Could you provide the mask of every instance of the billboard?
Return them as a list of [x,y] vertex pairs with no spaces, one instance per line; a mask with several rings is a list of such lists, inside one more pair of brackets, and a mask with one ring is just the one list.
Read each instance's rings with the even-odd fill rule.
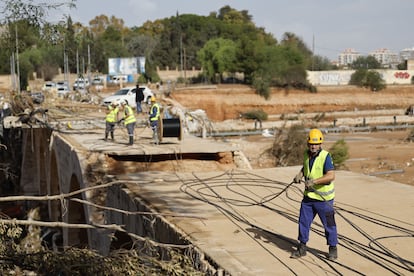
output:
[[108,71],[109,75],[131,75],[141,73],[145,73],[145,57],[131,57],[129,58],[109,58],[108,61]]

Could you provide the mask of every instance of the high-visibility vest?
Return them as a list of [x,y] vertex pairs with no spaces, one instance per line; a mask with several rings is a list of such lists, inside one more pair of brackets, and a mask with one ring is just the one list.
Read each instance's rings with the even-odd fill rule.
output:
[[106,116],[106,121],[110,123],[115,123],[117,120],[117,113],[119,112],[119,108],[117,107],[113,108],[112,106],[108,106],[108,108],[110,111]]
[[158,121],[160,116],[160,108],[158,104],[159,103],[155,103],[151,106],[150,113],[150,121]]
[[124,113],[124,123],[125,125],[136,122],[136,119],[133,113],[132,108],[128,105],[126,105],[125,108],[126,109]]
[[[322,177],[324,168],[325,160],[329,153],[325,150],[321,150],[319,154],[315,159],[311,171],[309,165],[309,156],[306,150],[304,156],[303,172],[306,179],[316,179]],[[313,187],[309,189],[305,189],[304,195],[310,198],[322,201],[326,201],[334,199],[335,195],[334,183],[333,181],[329,184],[317,184],[313,186]]]

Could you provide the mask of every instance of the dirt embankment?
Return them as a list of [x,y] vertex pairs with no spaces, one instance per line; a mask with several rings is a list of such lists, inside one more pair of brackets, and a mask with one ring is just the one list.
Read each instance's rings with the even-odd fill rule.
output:
[[[214,89],[194,89],[182,90],[173,92],[171,97],[190,110],[204,109],[210,120],[218,122],[224,120],[239,118],[239,113],[255,109],[262,109],[269,115],[292,113],[306,113],[340,111],[403,109],[414,104],[414,86],[390,86],[385,90],[378,92],[372,92],[368,90],[351,87],[319,87],[317,93],[293,90],[287,91],[273,89],[270,100],[266,100],[259,96],[249,87],[240,85],[222,85]],[[369,133],[350,133],[328,134],[324,147],[328,149],[336,140],[345,139],[349,147],[349,158],[345,165],[345,169],[360,173],[373,175],[406,184],[414,185],[414,143],[406,140],[412,130],[408,129],[404,131],[388,131]],[[260,136],[230,138],[233,143],[238,143],[245,154],[250,161],[253,168],[264,168],[274,166],[272,157],[266,154],[266,149],[271,147],[273,139]]]
[[190,109],[201,109],[205,110],[209,118],[213,121],[219,121],[238,118],[240,113],[256,109],[262,109],[268,114],[300,113],[342,111],[390,109],[397,109],[401,108],[405,109],[410,105],[414,105],[414,86],[390,86],[385,90],[378,92],[372,92],[366,89],[362,89],[353,87],[319,87],[317,93],[311,93],[306,91],[296,90],[288,90],[272,89],[270,100],[266,100],[262,97],[258,95],[249,87],[241,85],[220,85],[215,89],[192,89],[177,91],[173,92],[171,96],[175,100],[179,102],[184,106]]

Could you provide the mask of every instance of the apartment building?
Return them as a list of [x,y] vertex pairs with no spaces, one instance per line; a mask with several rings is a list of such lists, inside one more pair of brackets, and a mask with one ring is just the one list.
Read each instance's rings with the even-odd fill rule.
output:
[[353,63],[361,54],[353,49],[351,48],[347,48],[349,49],[345,49],[342,53],[339,54],[338,59],[338,66],[348,66],[348,65]]
[[369,55],[373,56],[384,68],[396,68],[397,65],[401,62],[400,59],[399,55],[396,53],[391,52],[389,49],[385,48],[381,48],[369,53]]
[[400,55],[401,61],[412,60],[414,60],[414,47],[412,48],[406,48],[400,51]]
[[[391,52],[388,48],[381,48],[376,50],[369,53],[369,55],[375,57],[378,62],[385,68],[396,68],[398,64],[400,64],[402,60],[414,59],[414,48],[410,49],[406,49],[402,50],[399,54]],[[358,52],[350,47],[339,54],[338,59],[338,65],[343,67],[353,63],[358,57],[363,56]]]

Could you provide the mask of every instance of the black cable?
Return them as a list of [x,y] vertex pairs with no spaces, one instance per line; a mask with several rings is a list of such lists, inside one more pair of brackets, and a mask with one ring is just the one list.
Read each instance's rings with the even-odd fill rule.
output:
[[[246,224],[251,226],[252,227],[257,228],[256,226],[250,223],[241,216],[238,216],[232,213],[228,210],[217,204],[207,201],[206,201],[202,198],[198,198],[193,195],[194,194],[188,194],[191,196],[216,207],[218,210],[226,216],[235,219],[235,220]],[[237,227],[247,235],[260,246],[264,249],[272,256],[276,259],[290,271],[295,275],[298,275],[292,269],[273,253],[271,252],[261,244],[258,240],[251,236],[251,234],[247,233],[245,229],[236,224],[231,220]],[[186,188],[185,190],[183,185],[179,188],[186,193]],[[218,198],[222,198],[217,193],[212,190],[213,194],[217,194]],[[194,177],[198,180],[200,181],[202,180],[197,177],[193,172]],[[230,207],[233,211],[237,213],[233,208],[226,203],[228,207]],[[206,185],[206,184],[203,180],[202,183]]]
[[[194,174],[195,180],[183,181],[180,190],[195,198],[214,206],[227,215],[238,221],[260,230],[267,231],[251,222],[235,210],[231,205],[236,206],[259,206],[275,212],[289,220],[296,221],[292,215],[272,207],[268,203],[275,204],[271,202],[284,193],[288,199],[293,200],[287,193],[292,190],[299,191],[297,187],[285,183],[268,179],[254,174],[246,173],[241,173],[227,172],[222,174],[211,177],[205,179],[201,179]],[[372,247],[370,253],[372,256],[366,254],[369,246],[358,243],[340,235],[341,245],[384,268],[393,273],[399,273],[394,269],[390,268],[384,261],[387,261],[378,254],[374,254]],[[395,260],[399,260],[403,265],[387,260],[388,263],[407,270],[411,271],[407,264],[412,264],[411,261],[403,259],[385,247],[380,245],[381,250],[380,253]],[[395,225],[391,225],[385,221],[380,221],[370,217],[359,214],[360,217],[381,227],[386,227],[406,233],[412,233],[412,231]],[[263,187],[272,191],[275,189],[279,190],[271,195],[265,196],[258,200],[254,199],[259,196],[247,187],[259,187]],[[245,199],[235,198],[225,198],[218,194],[215,189],[220,189],[224,187],[231,192]],[[375,243],[375,239],[366,234],[363,230],[356,227],[358,232],[369,239],[370,243]],[[238,186],[256,197],[253,197],[244,193],[240,192],[232,186]],[[216,199],[225,204],[230,209],[213,202],[207,199]],[[339,210],[347,212],[355,216],[356,214],[343,208],[335,207],[337,214]],[[348,243],[361,249],[359,252],[343,243]],[[311,230],[319,235],[324,236],[324,232],[315,229]],[[243,174],[249,176],[249,180],[239,176]],[[352,221],[343,218],[347,223],[353,225]],[[353,269],[340,264],[345,268],[351,271]],[[379,259],[373,259],[374,256]]]

